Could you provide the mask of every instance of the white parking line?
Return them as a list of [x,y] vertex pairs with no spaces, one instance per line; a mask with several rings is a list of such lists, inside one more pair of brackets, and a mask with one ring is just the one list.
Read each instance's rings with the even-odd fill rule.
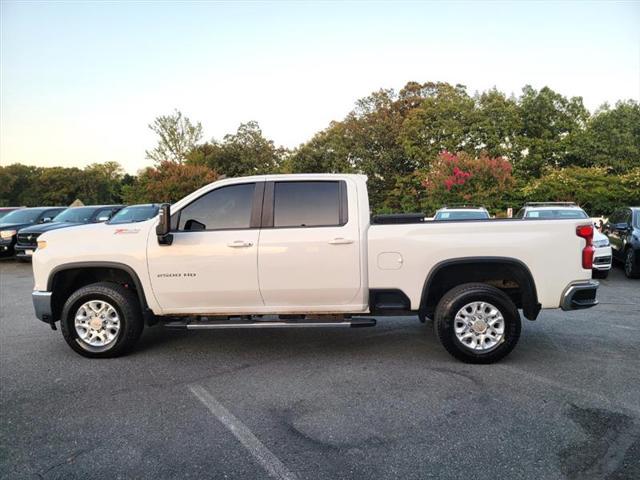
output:
[[188,386],[191,391],[208,409],[240,442],[252,455],[256,460],[267,472],[272,477],[281,480],[297,480],[296,476],[251,432],[247,426],[231,413],[222,405],[202,386],[197,384]]

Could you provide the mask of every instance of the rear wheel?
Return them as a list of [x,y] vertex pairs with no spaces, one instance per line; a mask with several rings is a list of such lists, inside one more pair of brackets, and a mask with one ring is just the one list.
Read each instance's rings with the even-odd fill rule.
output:
[[640,278],[640,272],[636,265],[635,259],[636,253],[633,248],[628,248],[625,257],[624,265],[624,269],[625,275],[629,278]]
[[468,363],[484,364],[496,362],[510,353],[518,342],[521,330],[520,316],[514,303],[504,292],[492,286],[479,283],[469,283],[453,288],[442,297],[436,309],[434,321],[434,327],[439,340],[447,351],[456,358]]
[[143,321],[138,300],[134,293],[118,284],[107,282],[100,282],[82,287],[71,295],[64,305],[61,320],[61,328],[64,339],[73,350],[84,356],[94,358],[106,358],[119,356],[127,352],[135,345],[143,330]]

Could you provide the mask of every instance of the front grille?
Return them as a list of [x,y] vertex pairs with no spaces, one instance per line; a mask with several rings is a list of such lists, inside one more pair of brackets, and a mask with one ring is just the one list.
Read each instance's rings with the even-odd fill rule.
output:
[[30,247],[37,247],[37,239],[40,234],[38,233],[19,233],[17,237],[17,244],[21,246]]
[[607,265],[611,263],[611,256],[605,256],[601,257],[598,257],[594,258],[594,264],[599,265]]

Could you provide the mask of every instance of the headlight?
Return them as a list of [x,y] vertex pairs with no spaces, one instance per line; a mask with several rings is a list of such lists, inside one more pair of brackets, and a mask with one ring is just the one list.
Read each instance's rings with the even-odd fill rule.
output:
[[597,248],[606,247],[608,247],[610,244],[608,239],[600,239],[602,240],[593,241],[593,246]]
[[37,243],[37,248],[41,250],[47,247],[47,241],[45,240],[38,240]]
[[2,230],[4,231],[0,231],[0,237],[4,239],[8,239],[12,237],[16,234],[16,230]]

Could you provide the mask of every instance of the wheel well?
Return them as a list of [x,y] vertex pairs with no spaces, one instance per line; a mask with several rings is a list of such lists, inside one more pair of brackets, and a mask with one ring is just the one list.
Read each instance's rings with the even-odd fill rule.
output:
[[491,258],[457,259],[443,262],[434,267],[425,282],[422,295],[420,310],[428,315],[432,315],[439,301],[446,292],[459,285],[466,283],[476,282],[489,284],[503,291],[510,297],[517,307],[522,309],[525,317],[533,321],[537,316],[541,307],[538,302],[535,284],[529,269],[520,261],[513,259]]
[[56,271],[49,280],[48,290],[52,293],[52,312],[54,320],[59,320],[66,300],[73,292],[87,285],[98,282],[112,282],[121,285],[135,293],[139,300],[143,315],[147,324],[154,324],[153,316],[148,308],[140,282],[136,275],[122,268],[115,266],[79,266]]

